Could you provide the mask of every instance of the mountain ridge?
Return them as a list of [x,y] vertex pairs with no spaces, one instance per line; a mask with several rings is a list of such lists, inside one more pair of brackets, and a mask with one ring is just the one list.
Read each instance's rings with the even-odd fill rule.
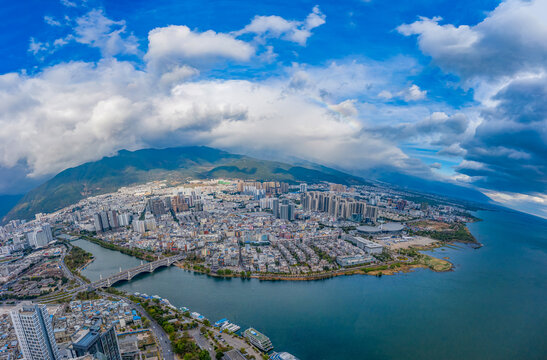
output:
[[190,146],[160,149],[120,150],[116,155],[63,170],[52,178],[24,195],[2,220],[4,222],[14,219],[30,219],[35,213],[56,211],[87,197],[117,191],[120,187],[138,184],[156,180],[166,180],[180,182],[191,179],[220,178],[237,178],[249,180],[274,181],[281,181],[290,183],[327,181],[350,185],[369,184],[362,178],[316,164],[307,166],[290,164],[276,161],[263,160],[243,155],[233,154],[225,151],[203,146]]

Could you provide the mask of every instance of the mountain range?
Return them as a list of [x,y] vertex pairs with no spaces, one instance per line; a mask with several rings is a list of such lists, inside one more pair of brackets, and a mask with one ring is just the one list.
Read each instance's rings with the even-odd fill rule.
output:
[[281,181],[290,183],[326,181],[348,185],[361,185],[369,183],[362,178],[323,166],[309,163],[302,165],[293,165],[276,161],[262,160],[247,156],[234,154],[205,146],[195,146],[160,149],[145,149],[134,151],[121,150],[116,155],[64,170],[51,179],[24,195],[2,220],[6,222],[12,219],[29,219],[39,212],[53,212],[69,205],[73,204],[86,197],[117,191],[120,187],[160,180],[166,180],[176,184],[192,179],[223,178],[270,181]]

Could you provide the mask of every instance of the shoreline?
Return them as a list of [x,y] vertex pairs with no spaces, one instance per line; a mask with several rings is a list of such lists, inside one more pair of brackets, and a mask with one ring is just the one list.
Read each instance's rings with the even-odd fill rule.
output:
[[[423,254],[426,263],[415,264],[409,263],[394,262],[387,264],[372,266],[363,265],[350,268],[340,269],[335,271],[309,275],[291,275],[261,274],[254,274],[247,277],[236,273],[228,275],[220,275],[212,273],[207,273],[206,271],[194,269],[190,266],[186,266],[179,263],[173,264],[181,269],[209,276],[215,278],[239,278],[243,280],[248,279],[256,279],[262,281],[310,281],[323,280],[341,276],[364,275],[380,276],[387,275],[388,276],[412,272],[415,269],[421,268],[430,270],[439,273],[453,271],[453,264],[446,259],[437,258],[426,254]],[[443,268],[435,268],[435,263]],[[428,267],[427,263],[433,264]]]
[[[201,274],[207,275],[214,278],[224,278],[229,279],[233,278],[248,279],[256,279],[262,281],[310,281],[323,280],[341,276],[362,275],[367,275],[378,276],[403,274],[412,272],[416,269],[423,268],[439,273],[453,271],[454,265],[446,258],[439,258],[426,254],[420,253],[422,257],[418,260],[409,263],[398,261],[394,261],[386,264],[378,265],[371,265],[369,264],[322,273],[306,275],[301,274],[295,275],[271,274],[253,274],[249,276],[234,273],[227,275],[220,275],[199,269],[194,269],[191,265],[176,263],[174,265],[181,269]],[[459,243],[476,249],[484,246],[478,242],[457,241],[445,242],[438,240],[435,243],[423,246],[409,247],[417,251],[428,251]],[[116,251],[138,259],[145,260],[140,257],[118,249],[113,249],[109,246],[103,246],[102,240],[87,236],[82,236],[80,239],[89,241],[106,249]],[[86,268],[95,258],[94,256],[89,262],[79,269],[80,271]]]

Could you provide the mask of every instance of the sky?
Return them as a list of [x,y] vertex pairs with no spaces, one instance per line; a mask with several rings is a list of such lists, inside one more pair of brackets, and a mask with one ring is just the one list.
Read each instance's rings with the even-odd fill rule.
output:
[[400,1],[396,0],[300,1],[121,1],[79,0],[3,2],[0,14],[0,142],[0,194],[23,193],[66,168],[111,155],[122,149],[192,145],[205,145],[268,159],[286,160],[305,159],[364,176],[395,172],[476,188],[503,205],[547,218],[547,0],[525,0]]

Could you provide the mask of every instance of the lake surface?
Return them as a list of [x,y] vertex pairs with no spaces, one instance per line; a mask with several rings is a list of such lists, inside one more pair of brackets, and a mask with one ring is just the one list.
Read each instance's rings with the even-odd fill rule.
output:
[[[476,250],[463,246],[434,250],[433,255],[440,257],[448,256],[455,265],[455,271],[442,273],[421,269],[412,273],[381,277],[365,276],[348,276],[309,282],[268,281],[213,278],[174,267],[162,269],[152,274],[143,274],[128,283],[120,283],[117,287],[130,293],[139,292],[164,297],[178,307],[185,306],[204,315],[213,322],[225,317],[244,328],[252,326],[269,336],[277,351],[287,351],[303,359],[547,359],[547,221],[519,213],[480,211],[476,215],[485,220],[469,225],[470,230],[485,246]],[[140,264],[139,260],[79,239],[75,244],[95,254],[96,260],[82,273],[93,280],[111,273]]]

